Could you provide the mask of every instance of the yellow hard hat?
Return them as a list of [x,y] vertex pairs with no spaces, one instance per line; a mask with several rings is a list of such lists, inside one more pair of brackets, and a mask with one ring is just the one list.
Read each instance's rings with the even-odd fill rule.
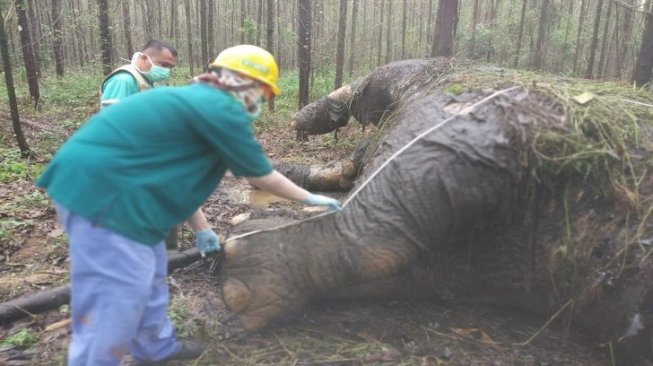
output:
[[277,84],[279,72],[278,67],[273,55],[267,51],[259,47],[251,45],[240,45],[224,49],[208,67],[220,67],[235,71],[265,84],[271,88],[274,95],[278,96],[281,92]]

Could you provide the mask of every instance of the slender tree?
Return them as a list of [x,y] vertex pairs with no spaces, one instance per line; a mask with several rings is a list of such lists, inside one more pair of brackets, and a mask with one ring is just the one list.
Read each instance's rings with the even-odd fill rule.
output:
[[574,55],[573,68],[574,73],[577,72],[578,59],[582,49],[583,44],[582,39],[583,30],[583,26],[586,15],[586,0],[582,0],[580,8],[579,22],[576,40],[576,46]]
[[[481,0],[475,0],[474,3],[472,19],[471,33],[470,44],[470,57],[475,59],[476,47],[476,37],[478,21],[479,1]],[[524,0],[524,7],[527,1]],[[522,20],[522,28],[523,26],[523,18]],[[518,48],[520,45],[518,41]]]
[[127,55],[131,56],[134,52],[131,29],[130,1],[122,0],[122,12],[124,27],[124,33],[125,43]]
[[263,4],[263,0],[258,0],[257,9],[257,20],[256,41],[256,45],[261,46],[262,23]]
[[351,79],[353,72],[354,68],[355,48],[355,35],[356,25],[359,20],[357,19],[358,13],[358,6],[359,2],[354,0],[353,3],[351,22],[350,35],[350,52],[348,66],[348,74]]
[[649,7],[648,12],[646,15],[645,27],[642,36],[642,40],[639,52],[637,58],[636,65],[633,73],[632,80],[637,86],[642,86],[651,81],[653,66],[653,13],[650,5],[653,3],[649,2]]
[[598,0],[597,5],[595,17],[594,27],[592,41],[590,47],[590,53],[587,68],[584,77],[587,79],[593,79],[593,70],[597,47],[599,40],[599,32],[601,17],[602,10],[603,0]]
[[[266,6],[267,10],[266,19],[266,48],[269,52],[274,54],[274,29],[275,7],[274,0],[266,0]],[[275,107],[273,98],[268,103],[270,111],[274,112]],[[281,52],[280,48],[278,53]]]
[[[616,70],[616,74],[615,76],[619,79],[621,79],[621,74],[624,63],[629,50],[629,42],[632,34],[633,24],[633,12],[629,9],[624,9],[624,15],[623,26],[621,30],[621,38],[620,43],[621,47],[617,51]],[[632,5],[636,0],[628,0],[627,5]]]
[[344,59],[344,55],[346,35],[347,15],[347,4],[348,0],[340,0],[339,5],[338,35],[337,38],[336,66],[335,85],[335,90],[342,86],[343,77]]
[[186,24],[186,32],[188,48],[188,59],[190,70],[191,76],[195,74],[194,69],[193,49],[191,19],[191,0],[185,0]]
[[381,1],[380,6],[380,19],[378,29],[377,50],[377,65],[381,65],[382,47],[383,28],[384,14],[384,3],[385,2]]
[[63,14],[60,0],[52,0],[53,38],[53,44],[55,65],[56,73],[57,77],[64,77],[64,62],[63,51],[62,28],[62,18]]
[[431,54],[432,57],[437,57],[439,56],[448,57],[452,56],[453,50],[454,35],[458,20],[458,0],[440,0],[438,3],[438,7],[435,25],[435,29]]
[[246,21],[246,1],[242,0],[240,0],[241,7],[240,8],[240,43],[244,45],[246,38],[245,19]]
[[6,85],[13,130],[22,156],[27,157],[31,155],[31,151],[22,131],[19,116],[17,100],[14,86],[13,77],[7,39],[7,35],[4,28],[3,3],[0,1],[0,52],[2,59],[4,73]]
[[386,45],[385,64],[389,63],[392,59],[392,36],[391,29],[393,16],[392,18],[392,0],[387,0],[388,6],[387,18],[386,29]]
[[311,16],[311,0],[297,0],[298,37],[297,58],[299,65],[299,85],[298,104],[299,110],[309,103],[309,81],[311,69],[311,27],[312,23]]
[[523,38],[524,26],[528,0],[523,0],[520,21],[516,49],[514,58],[513,67],[517,68],[519,63],[519,59]]
[[611,0],[608,3],[608,8],[603,30],[601,50],[598,67],[597,74],[597,79],[602,77],[604,65],[608,51],[608,31],[610,23],[613,5]]
[[208,32],[207,15],[207,0],[200,0],[199,6],[200,28],[200,46],[201,62],[202,68],[206,64],[208,57],[208,40],[207,36]]
[[[30,28],[30,36],[33,41],[32,48],[36,63],[36,68],[38,77],[41,77],[41,70],[40,47],[40,41],[42,34],[41,27],[41,23],[38,21],[35,9],[36,6],[35,1],[37,0],[27,0],[27,6],[31,25]],[[77,29],[78,35],[81,29]]]
[[545,39],[547,31],[548,23],[548,18],[549,0],[542,0],[540,16],[538,30],[538,35],[536,45],[535,57],[533,59],[533,63],[532,65],[534,69],[541,69],[544,63],[545,53]]
[[407,0],[403,0],[402,15],[402,31],[401,52],[401,59],[405,59],[406,55],[406,38],[407,16]]
[[26,6],[24,0],[15,0],[15,6],[19,28],[21,48],[28,83],[28,87],[31,99],[34,103],[35,108],[37,108],[39,103],[40,95],[38,79],[38,72],[36,64],[36,60],[32,46],[32,39],[30,33],[30,29],[25,8]]
[[215,51],[216,47],[215,45],[216,41],[214,36],[216,26],[215,22],[215,18],[217,15],[215,12],[215,5],[214,1],[208,0],[207,3],[207,60],[210,62],[215,55]]

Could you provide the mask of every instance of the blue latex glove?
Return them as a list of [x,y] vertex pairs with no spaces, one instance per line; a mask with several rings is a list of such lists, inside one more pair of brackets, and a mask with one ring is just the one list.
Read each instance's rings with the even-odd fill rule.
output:
[[195,232],[195,245],[202,257],[205,257],[205,254],[211,252],[218,251],[221,249],[220,244],[220,239],[218,235],[211,229],[200,231]]
[[316,205],[327,206],[330,211],[341,211],[341,205],[339,201],[335,199],[321,195],[320,195],[310,193],[304,201],[305,204],[312,205]]

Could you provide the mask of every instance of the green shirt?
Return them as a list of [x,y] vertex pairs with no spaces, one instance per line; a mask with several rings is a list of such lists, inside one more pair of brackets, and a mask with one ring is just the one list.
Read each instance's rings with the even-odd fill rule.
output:
[[154,245],[163,239],[171,228],[187,219],[212,193],[228,168],[236,176],[262,176],[270,173],[272,168],[262,149],[255,139],[251,126],[251,120],[240,103],[227,93],[204,83],[181,87],[161,87],[138,93],[109,108],[103,109],[78,130],[56,153],[45,171],[37,180],[37,186],[45,188],[52,199],[72,211],[98,224],[146,245]]
[[154,86],[141,75],[141,79],[143,83],[148,83],[146,88],[145,85],[139,86],[135,76],[131,74],[131,72],[135,73],[139,72],[133,69],[132,71],[124,70],[128,65],[114,71],[102,82],[100,104],[102,108],[115,104],[131,95],[138,93],[141,89],[148,89]]

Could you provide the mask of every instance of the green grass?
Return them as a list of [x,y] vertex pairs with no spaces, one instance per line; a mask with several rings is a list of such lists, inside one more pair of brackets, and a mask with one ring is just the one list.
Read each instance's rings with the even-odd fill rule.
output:
[[0,345],[7,346],[11,346],[19,348],[28,348],[38,342],[38,337],[30,328],[24,328],[19,331],[11,335],[0,341]]

